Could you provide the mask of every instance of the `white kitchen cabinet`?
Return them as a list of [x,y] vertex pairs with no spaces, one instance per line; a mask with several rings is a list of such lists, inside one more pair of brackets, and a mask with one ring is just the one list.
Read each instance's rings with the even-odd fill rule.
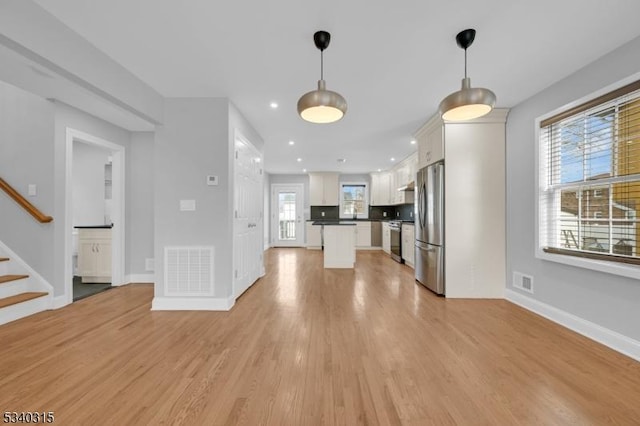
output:
[[391,204],[389,197],[390,197],[390,172],[379,172],[377,173],[371,173],[371,200],[370,205],[375,206],[386,206]]
[[111,229],[87,228],[80,228],[78,231],[78,275],[82,278],[82,282],[101,283],[110,283],[112,271],[112,256]]
[[370,221],[357,221],[356,224],[356,248],[371,248],[371,230],[372,226]]
[[435,115],[423,126],[416,132],[415,137],[418,142],[418,169],[441,160],[445,158],[444,143],[444,139],[445,125],[439,115]]
[[306,222],[306,247],[309,249],[320,249],[322,245],[321,226],[319,225],[313,225],[313,222]]
[[503,298],[505,286],[506,251],[505,238],[506,228],[505,205],[506,190],[505,181],[505,127],[508,109],[495,109],[490,113],[480,118],[463,122],[442,122],[439,116],[432,117],[416,134],[418,141],[425,137],[431,140],[430,152],[419,146],[420,161],[425,165],[442,158],[438,151],[444,148],[444,160],[445,250],[444,263],[445,295],[449,298]]
[[383,222],[382,225],[382,248],[385,253],[390,254],[391,252],[390,228],[388,222]]
[[415,251],[415,229],[414,224],[410,223],[403,223],[401,228],[402,242],[401,248],[402,258],[407,265],[414,267]]
[[309,173],[310,181],[310,196],[309,194],[310,205],[315,206],[339,206],[339,194],[340,190],[339,185],[339,173],[321,172],[323,173]]

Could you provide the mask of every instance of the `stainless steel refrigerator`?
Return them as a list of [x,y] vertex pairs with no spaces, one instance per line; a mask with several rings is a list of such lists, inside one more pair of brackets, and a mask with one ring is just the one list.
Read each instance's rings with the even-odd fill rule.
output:
[[445,295],[444,258],[445,254],[444,223],[444,162],[438,162],[421,169],[417,174],[415,197],[416,208],[415,227],[416,238],[415,249],[415,270],[416,280],[432,291],[440,295]]

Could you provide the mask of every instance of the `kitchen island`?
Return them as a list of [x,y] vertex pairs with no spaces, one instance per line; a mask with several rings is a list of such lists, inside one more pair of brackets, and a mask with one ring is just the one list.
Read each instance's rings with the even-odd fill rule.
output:
[[355,246],[356,238],[355,234],[356,224],[352,222],[329,222],[317,221],[313,225],[322,225],[322,230],[324,245],[324,268],[354,268],[356,254]]

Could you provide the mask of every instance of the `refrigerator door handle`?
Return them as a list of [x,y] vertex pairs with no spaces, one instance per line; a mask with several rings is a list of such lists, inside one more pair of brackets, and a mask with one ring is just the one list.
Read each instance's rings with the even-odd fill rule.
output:
[[426,184],[425,186],[424,182],[420,188],[419,197],[419,217],[421,228],[424,229],[426,225],[426,219],[425,217],[426,213],[425,202]]

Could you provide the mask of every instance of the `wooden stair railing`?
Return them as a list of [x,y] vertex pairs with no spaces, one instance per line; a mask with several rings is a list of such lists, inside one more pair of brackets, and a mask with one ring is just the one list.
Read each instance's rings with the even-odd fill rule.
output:
[[7,194],[38,221],[41,223],[48,223],[54,220],[52,217],[44,214],[27,200],[12,187],[4,180],[0,177],[0,189],[4,190]]

